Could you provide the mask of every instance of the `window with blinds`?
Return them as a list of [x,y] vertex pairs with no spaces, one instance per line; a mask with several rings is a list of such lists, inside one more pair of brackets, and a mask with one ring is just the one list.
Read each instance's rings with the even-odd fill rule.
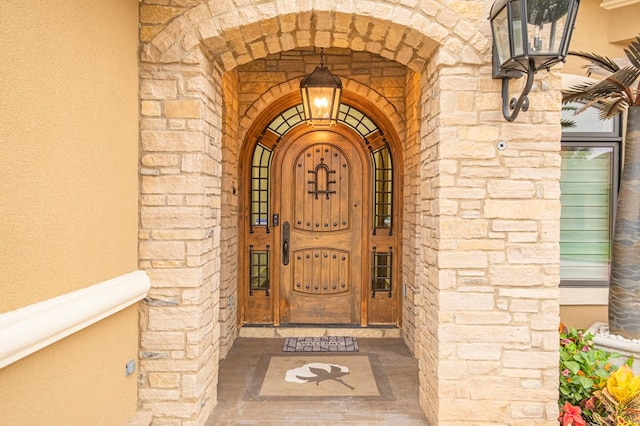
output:
[[574,282],[576,284],[602,284],[608,282],[610,258],[610,247],[613,219],[613,182],[614,148],[610,146],[563,146],[561,154],[562,159],[561,174],[561,193],[560,252],[561,280]]
[[561,176],[560,265],[561,286],[608,286],[610,269],[611,250],[619,174],[621,134],[619,117],[603,121],[599,119],[596,108],[590,108],[577,115],[573,114],[583,106],[575,103],[563,108],[563,135],[561,157]]

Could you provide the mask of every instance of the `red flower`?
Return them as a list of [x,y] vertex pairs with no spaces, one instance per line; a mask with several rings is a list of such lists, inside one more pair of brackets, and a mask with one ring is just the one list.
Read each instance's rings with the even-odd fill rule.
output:
[[569,402],[565,402],[564,406],[561,410],[561,414],[559,420],[562,426],[586,426],[586,422],[581,415],[581,408],[579,407],[572,406]]

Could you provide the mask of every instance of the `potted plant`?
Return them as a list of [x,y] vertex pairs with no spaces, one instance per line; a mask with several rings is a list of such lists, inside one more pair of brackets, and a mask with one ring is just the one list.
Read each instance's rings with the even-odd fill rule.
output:
[[580,57],[591,62],[587,72],[588,76],[596,72],[604,74],[604,79],[575,85],[563,92],[563,103],[580,102],[585,105],[575,113],[579,113],[592,106],[600,109],[600,119],[609,119],[620,113],[627,113],[627,127],[624,151],[624,164],[619,189],[612,250],[609,296],[609,312],[608,316],[610,333],[619,335],[628,339],[640,339],[640,81],[640,37],[636,37],[625,50],[628,64],[620,65],[611,59],[595,54],[580,52],[570,52],[571,55]]

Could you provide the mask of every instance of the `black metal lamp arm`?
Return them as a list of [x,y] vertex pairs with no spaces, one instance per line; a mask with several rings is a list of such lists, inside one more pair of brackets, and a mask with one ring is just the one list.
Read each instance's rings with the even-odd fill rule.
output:
[[529,104],[528,94],[532,88],[535,72],[534,60],[529,60],[529,69],[527,73],[527,80],[522,92],[518,98],[513,98],[509,99],[509,82],[510,78],[503,78],[502,83],[502,103],[503,115],[506,120],[510,122],[515,120],[521,110],[526,112],[528,110]]

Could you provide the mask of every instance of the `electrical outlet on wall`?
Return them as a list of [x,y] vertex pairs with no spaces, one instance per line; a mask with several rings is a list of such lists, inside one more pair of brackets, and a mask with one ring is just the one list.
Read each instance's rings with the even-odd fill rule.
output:
[[232,295],[229,296],[228,304],[229,308],[231,308],[232,309],[234,305],[234,296]]

